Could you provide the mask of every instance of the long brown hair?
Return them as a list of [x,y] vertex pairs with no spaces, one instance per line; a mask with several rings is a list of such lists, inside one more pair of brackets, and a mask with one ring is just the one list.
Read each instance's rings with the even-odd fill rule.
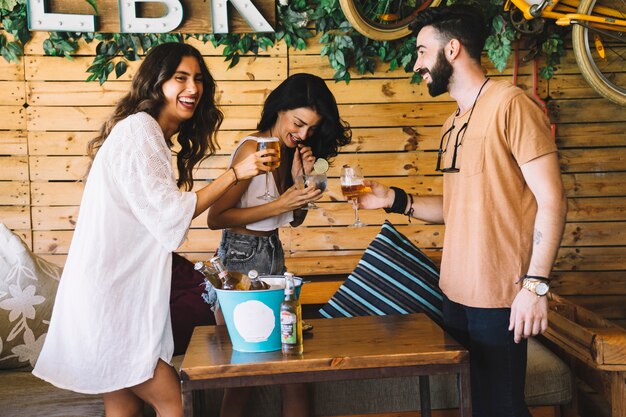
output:
[[[145,112],[157,119],[165,101],[161,85],[173,76],[183,57],[190,56],[197,59],[202,73],[203,93],[192,118],[182,123],[178,131],[178,141],[181,147],[177,155],[177,165],[179,176],[177,185],[191,191],[193,184],[193,167],[207,157],[213,155],[218,147],[215,136],[223,120],[223,115],[215,103],[215,82],[200,53],[195,47],[181,43],[165,43],[152,48],[143,61],[133,79],[130,92],[118,102],[112,114],[101,127],[98,136],[89,142],[87,150],[92,161],[115,125],[122,119],[139,112]],[[172,144],[168,139],[168,144],[171,148]]]

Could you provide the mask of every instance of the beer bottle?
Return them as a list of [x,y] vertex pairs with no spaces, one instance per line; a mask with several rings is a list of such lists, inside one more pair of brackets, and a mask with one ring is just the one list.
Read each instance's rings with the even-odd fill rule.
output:
[[299,355],[303,353],[302,320],[302,312],[300,303],[295,293],[294,275],[286,271],[285,276],[286,283],[285,290],[285,296],[280,308],[281,337],[282,347],[282,353],[287,354]]
[[258,290],[269,289],[270,286],[259,278],[258,272],[255,270],[250,270],[248,274],[248,275],[250,282],[250,289],[253,290]]
[[208,265],[207,266],[205,262],[199,261],[194,264],[194,269],[199,272],[203,274],[206,280],[212,284],[214,288],[221,289],[222,287],[222,283],[217,274],[216,270]]
[[218,276],[222,283],[222,290],[245,290],[241,282],[241,279],[237,279],[234,274],[231,274],[225,267],[219,257],[216,256],[210,259],[211,266],[217,270]]

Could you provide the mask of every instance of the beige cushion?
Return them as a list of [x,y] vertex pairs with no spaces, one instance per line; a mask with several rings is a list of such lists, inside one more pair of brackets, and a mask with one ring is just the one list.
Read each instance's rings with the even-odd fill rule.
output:
[[525,393],[527,404],[532,405],[566,404],[570,402],[573,397],[572,374],[568,366],[558,357],[551,351],[534,338],[530,338],[528,344],[528,364],[527,362]]
[[44,341],[61,273],[61,268],[48,262],[32,253],[24,242],[0,222],[0,369],[13,369],[23,367],[32,367],[36,361]]
[[[341,381],[315,384],[315,397],[316,415],[324,415],[356,413],[379,413],[389,411],[406,411],[419,409],[419,382],[417,377],[413,378],[393,378],[382,380]],[[562,360],[532,337],[528,344],[528,360],[525,389],[526,403],[531,406],[566,404],[572,400],[572,378],[570,370]],[[433,409],[458,408],[458,393],[456,385],[456,377],[451,374],[430,377],[431,403]]]

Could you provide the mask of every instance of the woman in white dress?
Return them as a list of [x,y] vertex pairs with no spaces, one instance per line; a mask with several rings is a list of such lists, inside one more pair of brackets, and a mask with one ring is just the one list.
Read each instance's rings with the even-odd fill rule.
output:
[[[238,181],[250,178],[269,169],[264,164],[277,159],[273,152],[257,152],[235,165],[202,189],[191,193],[193,168],[216,149],[215,134],[224,118],[214,101],[215,83],[199,52],[187,44],[170,43],[157,46],[148,53],[133,80],[131,90],[119,103],[96,137],[89,145],[89,153],[93,160],[82,198],[79,217],[58,291],[47,337],[33,374],[61,388],[84,393],[103,393],[106,417],[141,417],[144,403],[152,404],[160,417],[182,417],[180,385],[178,375],[170,363],[174,351],[169,309],[172,253],[184,242],[192,219],[205,211]],[[177,134],[179,149],[176,156],[178,177],[176,181],[172,163],[172,137]]]

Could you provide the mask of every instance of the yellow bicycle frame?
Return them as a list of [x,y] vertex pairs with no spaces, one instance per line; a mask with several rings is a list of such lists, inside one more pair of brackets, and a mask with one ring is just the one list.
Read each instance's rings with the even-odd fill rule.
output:
[[[599,6],[593,10],[603,16],[573,13],[578,9],[579,1],[575,0],[551,0],[540,12],[540,17],[552,19],[556,20],[556,24],[562,26],[567,26],[577,22],[589,22],[591,26],[609,30],[622,31],[626,31],[626,21],[618,10]],[[525,18],[529,21],[537,17],[530,13],[533,3],[529,3],[525,0],[507,0],[503,9],[509,11],[511,2],[523,12]]]

